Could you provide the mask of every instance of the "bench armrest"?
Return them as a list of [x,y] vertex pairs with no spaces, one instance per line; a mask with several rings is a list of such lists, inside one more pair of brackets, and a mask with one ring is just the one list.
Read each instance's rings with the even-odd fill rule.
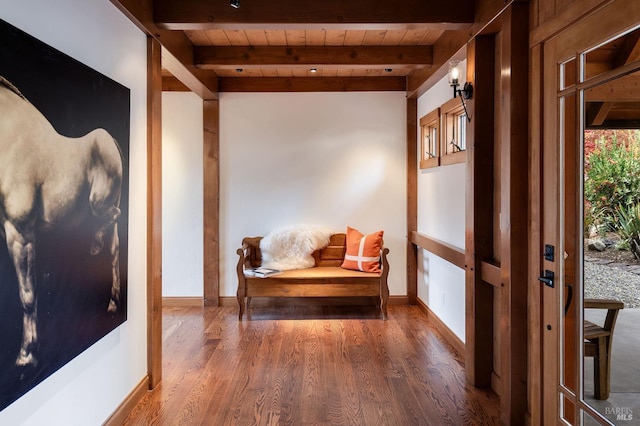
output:
[[380,260],[381,268],[384,272],[384,270],[388,270],[389,266],[387,256],[390,251],[388,248],[383,246],[380,251]]
[[584,308],[605,309],[623,309],[625,305],[621,301],[610,299],[584,299]]

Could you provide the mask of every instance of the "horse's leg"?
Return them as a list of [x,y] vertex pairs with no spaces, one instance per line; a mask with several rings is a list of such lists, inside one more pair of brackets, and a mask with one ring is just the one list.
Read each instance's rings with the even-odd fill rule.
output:
[[35,233],[29,236],[19,232],[16,228],[10,221],[6,221],[4,225],[8,250],[12,258],[17,275],[19,284],[19,292],[23,313],[23,336],[20,351],[15,362],[16,366],[36,365],[37,361],[34,354],[37,344],[38,337],[37,332],[37,302],[35,284]]
[[91,249],[91,255],[96,255],[102,251],[106,237],[109,244],[109,251],[111,259],[112,275],[112,281],[111,296],[107,311],[110,312],[116,312],[119,304],[120,292],[119,255],[119,241],[117,224],[117,220],[121,213],[119,208],[115,206],[111,206],[101,217],[103,221],[95,230]]
[[120,288],[119,253],[119,240],[117,223],[114,223],[112,229],[112,235],[110,249],[112,272],[112,279],[111,298],[108,307],[108,312],[116,312],[120,302]]
[[[103,250],[105,235],[111,236],[112,233],[117,232],[117,228],[113,227],[120,216],[121,212],[119,208],[115,206],[111,206],[103,213],[99,217],[101,222],[97,227],[95,231],[91,248],[91,255],[97,255]],[[94,209],[93,205],[91,209]]]

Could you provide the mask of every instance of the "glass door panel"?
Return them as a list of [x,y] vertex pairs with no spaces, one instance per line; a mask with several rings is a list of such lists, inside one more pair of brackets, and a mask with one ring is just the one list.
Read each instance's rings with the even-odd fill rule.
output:
[[[582,401],[613,424],[640,424],[640,319],[640,247],[640,72],[631,72],[603,82],[583,91],[582,150],[582,201],[583,235],[580,239],[584,255],[582,263],[583,291],[580,295],[583,341],[581,365]],[[592,416],[584,416],[584,424],[600,424],[587,422],[594,421]],[[634,408],[637,420],[633,423]]]

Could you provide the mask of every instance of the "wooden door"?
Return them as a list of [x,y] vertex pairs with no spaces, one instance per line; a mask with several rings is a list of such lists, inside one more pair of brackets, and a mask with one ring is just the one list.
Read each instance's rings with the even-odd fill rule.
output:
[[[640,85],[629,86],[618,92],[614,82],[640,74],[639,45],[640,2],[614,1],[546,42],[543,47],[543,124],[540,178],[542,213],[541,224],[540,298],[541,302],[540,338],[542,346],[542,424],[611,424],[612,418],[585,396],[584,323],[584,267],[584,130],[595,123],[604,123],[613,103],[624,97],[629,101],[640,102]],[[593,102],[589,99],[597,91],[621,95]]]

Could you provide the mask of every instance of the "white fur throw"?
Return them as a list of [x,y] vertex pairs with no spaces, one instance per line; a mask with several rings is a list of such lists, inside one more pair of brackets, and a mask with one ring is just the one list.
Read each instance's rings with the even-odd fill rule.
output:
[[278,229],[271,232],[262,239],[260,243],[260,248],[262,255],[262,266],[269,268],[281,270],[303,269],[313,267],[314,263],[313,252],[327,246],[331,235],[336,232],[324,227],[315,225],[299,225],[295,226],[290,226]]

